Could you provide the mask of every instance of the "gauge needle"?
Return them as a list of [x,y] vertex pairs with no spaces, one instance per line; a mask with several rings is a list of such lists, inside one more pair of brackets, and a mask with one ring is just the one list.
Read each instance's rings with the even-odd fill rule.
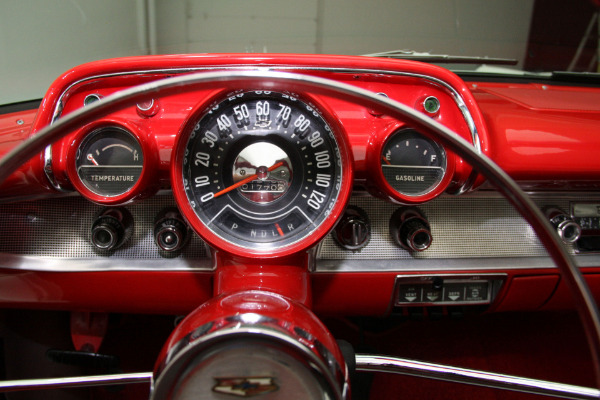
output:
[[[216,198],[233,190],[241,186],[258,178],[258,174],[254,174],[230,186],[214,194],[213,198]],[[270,172],[284,165],[284,161],[281,161],[277,163],[268,168],[267,171]]]
[[87,159],[93,163],[93,164],[97,166],[99,165],[98,163],[94,158],[92,154],[88,154],[87,157]]

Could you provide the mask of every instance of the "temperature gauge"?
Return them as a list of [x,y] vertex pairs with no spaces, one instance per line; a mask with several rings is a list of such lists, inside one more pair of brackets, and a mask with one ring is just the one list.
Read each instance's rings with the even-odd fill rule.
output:
[[143,164],[143,156],[140,144],[136,138],[129,132],[119,127],[103,127],[92,132],[84,139],[77,150],[75,163],[78,177],[88,190],[100,196],[113,197],[121,195],[129,191],[138,181],[142,172]]
[[445,175],[447,166],[447,158],[444,149],[435,142],[413,130],[401,130],[392,134],[383,147],[380,160],[381,168],[384,180],[399,194],[407,196],[420,196],[430,193],[441,183]]

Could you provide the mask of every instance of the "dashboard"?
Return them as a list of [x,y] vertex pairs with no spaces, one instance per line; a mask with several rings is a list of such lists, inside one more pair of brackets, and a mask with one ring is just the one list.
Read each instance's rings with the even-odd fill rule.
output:
[[[123,308],[134,311],[184,312],[210,297],[213,276],[223,258],[263,257],[269,264],[296,255],[311,270],[312,300],[320,311],[384,314],[400,306],[479,305],[533,308],[547,302],[560,281],[545,252],[529,225],[466,163],[429,136],[396,119],[341,99],[286,87],[265,89],[259,85],[202,89],[148,98],[79,127],[26,163],[2,186],[4,229],[2,243],[4,282],[28,286],[32,275],[45,277],[40,284],[64,288],[58,297],[41,289],[39,296],[26,291],[3,300],[13,306]],[[469,83],[442,68],[413,62],[337,56],[201,55],[129,58],[85,64],[66,73],[53,84],[38,110],[21,112],[31,125],[30,135],[66,115],[131,86],[201,71],[265,70],[291,72],[348,83],[402,103],[453,130],[483,154],[488,155],[532,193],[537,204],[553,216],[566,245],[581,267],[593,273],[600,260],[596,255],[598,162],[593,156],[596,109],[582,110],[559,94],[591,104],[596,91],[535,84]],[[199,277],[193,289],[170,306],[151,302],[159,287],[165,298],[189,276]],[[85,286],[90,274],[110,282],[114,295],[130,297],[131,301],[114,303]],[[525,277],[538,277],[542,283],[521,300],[523,288],[516,290]],[[421,283],[444,278],[451,290],[436,289],[431,297]],[[133,294],[126,289],[133,278],[145,289]],[[347,296],[360,284],[363,295],[357,302]],[[84,289],[63,287],[81,279]],[[7,152],[12,142],[6,141],[2,149]],[[461,292],[454,301],[449,293]]]
[[[450,315],[459,308],[471,313],[570,309],[571,305],[565,286],[532,228],[484,177],[430,134],[406,122],[344,98],[294,84],[239,80],[179,88],[165,93],[149,90],[134,103],[115,109],[74,129],[18,168],[0,187],[0,306],[8,308],[119,313],[187,315],[214,297],[246,290],[267,291],[301,303],[319,315],[380,316],[415,313]],[[341,56],[223,54],[139,57],[94,62],[70,69],[53,83],[38,108],[7,112],[0,119],[0,155],[5,155],[24,140],[67,116],[95,106],[133,87],[202,72],[259,72],[288,73],[350,85],[398,102],[452,130],[477,152],[491,158],[526,190],[546,215],[585,276],[595,296],[600,296],[600,161],[596,155],[600,139],[600,92],[595,88],[495,79],[464,79],[440,67],[417,62]]]

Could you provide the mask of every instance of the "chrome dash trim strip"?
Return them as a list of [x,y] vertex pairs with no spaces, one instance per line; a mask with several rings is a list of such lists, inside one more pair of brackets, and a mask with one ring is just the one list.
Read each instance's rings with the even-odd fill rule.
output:
[[53,188],[60,192],[67,192],[67,190],[61,187],[57,181],[54,175],[52,165],[52,145],[48,145],[45,149],[44,154],[44,172],[49,182]]
[[[410,272],[433,273],[441,271],[485,271],[498,272],[518,270],[556,269],[550,257],[506,257],[500,258],[429,259],[401,260],[317,260],[313,273],[352,273],[385,272],[406,273]],[[142,260],[113,258],[99,259],[78,259],[16,255],[4,253],[0,253],[0,269],[21,271],[56,272],[113,272],[117,271],[176,272],[212,272],[215,267],[209,258],[203,259],[148,259]],[[600,254],[574,256],[577,265],[580,269],[600,267]]]
[[[429,259],[395,260],[317,260],[315,273],[340,273],[371,272],[425,272],[448,271],[498,271],[536,269],[549,269],[556,270],[556,266],[550,257],[501,257],[493,258]],[[600,267],[600,255],[595,253],[590,255],[577,255],[573,257],[577,266],[581,269],[587,268]]]
[[184,271],[193,272],[207,272],[214,271],[214,266],[209,258],[192,260],[186,259],[148,259],[144,260],[115,258],[111,257],[100,259],[76,259],[52,257],[29,256],[0,253],[0,269],[23,271],[52,272],[121,272],[125,271],[168,272],[180,272]]
[[136,373],[72,377],[59,378],[31,379],[4,381],[0,381],[0,393],[21,391],[66,388],[117,385],[146,383],[150,384],[152,380],[152,372],[144,372],[142,373]]
[[400,358],[362,354],[356,354],[356,370],[363,372],[380,372],[414,376],[424,378],[505,390],[580,400],[596,399],[600,398],[600,393],[598,389],[540,380],[493,373],[482,371],[455,367],[439,364],[428,363]]
[[303,66],[279,66],[273,65],[257,66],[253,65],[239,66],[229,66],[225,65],[223,66],[180,68],[167,69],[145,70],[95,75],[77,81],[68,86],[58,99],[57,104],[53,113],[52,124],[60,117],[62,111],[64,98],[72,88],[88,81],[105,78],[132,75],[155,74],[178,74],[192,72],[219,70],[243,70],[266,71],[318,71],[351,74],[359,73],[370,74],[381,74],[397,76],[407,76],[430,81],[439,85],[449,91],[456,103],[464,118],[471,133],[473,144],[477,152],[481,153],[481,144],[476,126],[473,117],[468,109],[464,100],[460,94],[453,86],[442,80],[428,75],[389,70],[381,69],[364,69],[325,67]]
[[[281,66],[269,65],[261,66],[251,65],[239,66],[223,65],[225,66],[198,67],[148,70],[143,70],[115,73],[94,75],[74,82],[65,89],[59,97],[51,119],[51,125],[60,117],[64,106],[63,100],[73,88],[83,83],[93,80],[105,78],[133,75],[158,74],[176,74],[205,71],[226,70],[285,71],[318,71],[349,74],[361,73],[370,74],[380,74],[411,77],[430,81],[444,88],[450,93],[461,113],[470,131],[472,142],[477,152],[481,154],[481,143],[478,131],[473,118],[464,100],[460,94],[453,86],[442,80],[428,75],[389,70],[381,69],[362,69],[308,66]],[[47,150],[44,155],[45,160],[45,173],[53,187],[61,191],[65,191],[56,184],[52,169],[51,160],[51,150]],[[474,176],[471,176],[463,186],[458,189],[458,193],[463,193],[469,190],[474,182]],[[48,162],[48,153],[50,157],[50,161]]]

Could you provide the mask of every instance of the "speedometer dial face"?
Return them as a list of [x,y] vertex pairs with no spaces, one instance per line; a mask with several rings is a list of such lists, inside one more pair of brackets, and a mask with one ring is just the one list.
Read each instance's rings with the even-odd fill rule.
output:
[[238,248],[269,251],[282,248],[307,238],[327,220],[339,197],[342,183],[342,162],[338,142],[330,126],[315,108],[287,94],[259,91],[241,93],[220,102],[196,121],[186,143],[182,171],[183,184],[187,200],[195,215],[210,233]]

